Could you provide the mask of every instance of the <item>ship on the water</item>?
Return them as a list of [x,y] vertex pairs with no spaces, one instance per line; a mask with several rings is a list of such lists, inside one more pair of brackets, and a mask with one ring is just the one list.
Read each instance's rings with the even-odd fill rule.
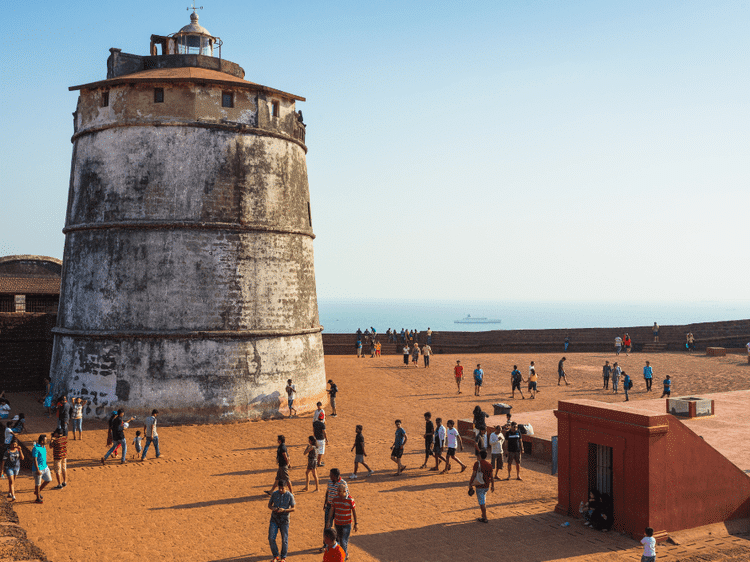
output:
[[460,320],[455,320],[454,323],[461,324],[472,324],[476,323],[487,324],[497,324],[501,323],[501,319],[492,319],[484,317],[472,317],[471,315],[467,315],[467,317]]

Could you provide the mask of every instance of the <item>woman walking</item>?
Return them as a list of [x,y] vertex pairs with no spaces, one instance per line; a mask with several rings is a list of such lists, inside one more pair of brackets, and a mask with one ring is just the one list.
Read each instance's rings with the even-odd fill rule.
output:
[[315,484],[315,491],[319,491],[319,481],[316,469],[317,465],[317,445],[315,436],[309,436],[308,440],[308,444],[303,454],[307,456],[308,459],[305,477],[306,478],[305,487],[300,491],[305,492],[309,490],[309,485],[310,475],[312,474]]
[[24,458],[23,453],[17,438],[13,437],[10,445],[3,455],[0,471],[7,476],[9,488],[8,498],[11,502],[16,500],[15,493],[15,477],[19,474],[21,466],[21,462]]

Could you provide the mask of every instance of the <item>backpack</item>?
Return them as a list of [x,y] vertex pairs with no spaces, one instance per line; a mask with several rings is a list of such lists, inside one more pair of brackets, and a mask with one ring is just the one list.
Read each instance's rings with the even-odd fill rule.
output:
[[631,378],[628,382],[628,388],[629,390],[633,388],[633,381]]

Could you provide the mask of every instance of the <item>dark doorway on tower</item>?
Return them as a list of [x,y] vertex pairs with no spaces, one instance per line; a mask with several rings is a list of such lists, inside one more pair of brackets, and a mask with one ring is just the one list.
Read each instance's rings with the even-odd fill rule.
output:
[[610,447],[589,443],[588,448],[588,486],[589,490],[597,490],[602,494],[607,494],[612,498],[612,477],[613,449]]

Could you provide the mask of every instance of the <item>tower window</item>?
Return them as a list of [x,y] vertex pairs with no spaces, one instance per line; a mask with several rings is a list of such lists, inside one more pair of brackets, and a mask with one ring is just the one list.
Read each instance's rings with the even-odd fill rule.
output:
[[101,103],[101,107],[108,107],[109,105],[109,91],[108,90],[102,92]]
[[233,108],[234,106],[234,97],[232,92],[229,92],[226,91],[222,92],[222,107]]
[[155,88],[154,91],[154,103],[163,103],[164,101],[164,89],[162,88]]
[[272,101],[272,117],[278,117],[279,115],[279,102],[277,101]]

